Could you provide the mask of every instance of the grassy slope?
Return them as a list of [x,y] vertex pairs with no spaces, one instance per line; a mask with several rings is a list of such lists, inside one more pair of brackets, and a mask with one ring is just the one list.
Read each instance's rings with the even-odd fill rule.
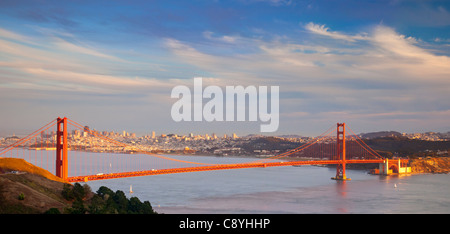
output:
[[[40,213],[44,212],[50,208],[57,208],[61,210],[69,204],[62,198],[61,193],[64,185],[64,181],[45,170],[29,163],[22,159],[6,158],[0,158],[0,213],[6,213],[13,214],[20,213]],[[20,194],[24,194],[24,200],[19,200],[18,198]],[[10,171],[20,171],[20,174],[11,174]]]

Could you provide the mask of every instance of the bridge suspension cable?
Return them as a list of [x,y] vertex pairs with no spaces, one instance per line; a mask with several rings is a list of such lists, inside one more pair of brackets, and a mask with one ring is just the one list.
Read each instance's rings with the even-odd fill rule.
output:
[[[68,170],[71,174],[65,177],[70,181],[102,179],[149,175],[199,171],[278,166],[299,165],[329,164],[350,163],[380,163],[384,158],[369,146],[347,126],[353,135],[348,136],[347,159],[340,159],[337,154],[339,146],[329,137],[337,128],[333,126],[318,136],[295,148],[267,158],[244,162],[219,164],[215,163],[195,162],[173,158],[155,153],[137,146],[108,137],[108,135],[86,127],[68,118],[64,118],[67,122],[67,126],[74,129],[64,146],[69,150],[71,156],[62,161],[70,165]],[[41,167],[45,166],[45,155],[47,155],[47,171],[50,162],[54,161],[51,151],[62,147],[60,140],[61,135],[59,127],[56,135],[48,130],[59,123],[57,118],[30,134],[10,144],[0,149],[0,157],[4,157],[7,152],[11,152],[11,157],[23,158],[31,163],[40,163]],[[279,160],[297,154],[308,161],[297,160]],[[132,157],[125,156],[127,151],[138,154]],[[63,130],[66,134],[70,131],[64,127]],[[83,137],[79,134],[78,130],[83,131]],[[103,154],[94,154],[99,151]],[[89,137],[84,139],[86,133]],[[56,164],[55,171],[58,164],[58,159]],[[197,166],[185,166],[188,164]],[[148,155],[152,157],[141,157]]]
[[[97,137],[98,137],[118,146],[125,147],[129,147],[133,149],[134,151],[145,154],[155,157],[172,161],[199,165],[216,165],[218,164],[214,164],[204,163],[194,162],[176,159],[167,157],[149,152],[145,150],[142,150],[134,146],[129,145],[125,143],[121,142],[118,141],[105,136],[94,130],[88,130],[88,131]],[[84,127],[80,124],[70,119],[67,120],[69,120],[69,124],[80,129],[84,129]]]
[[[355,135],[357,139],[355,139],[358,144],[370,154],[375,157],[380,159],[384,159],[385,158],[380,155],[374,150],[370,147],[356,134],[347,126],[345,127],[350,130],[353,134],[354,137]],[[361,142],[366,146],[361,145],[360,141]]]
[[1,150],[0,151],[0,156],[13,149],[21,145],[34,138],[39,134],[42,132],[43,132],[56,125],[56,119],[53,120],[37,130],[13,143],[5,147]]
[[332,126],[327,130],[317,137],[312,139],[306,143],[298,147],[283,153],[267,158],[255,161],[253,162],[255,163],[259,162],[263,163],[262,162],[270,161],[283,158],[306,149],[317,143],[321,141],[327,137],[331,135],[331,133],[337,128]]

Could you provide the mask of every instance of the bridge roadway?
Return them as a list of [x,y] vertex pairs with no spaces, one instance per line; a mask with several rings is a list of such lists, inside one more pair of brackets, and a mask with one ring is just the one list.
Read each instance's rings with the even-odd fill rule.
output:
[[[72,183],[77,182],[84,182],[96,180],[114,179],[119,178],[132,177],[165,174],[182,173],[191,172],[206,171],[219,170],[236,169],[266,167],[286,166],[309,165],[325,165],[340,164],[343,162],[340,160],[319,160],[315,161],[291,161],[269,162],[256,162],[250,163],[228,164],[217,164],[206,166],[190,167],[186,167],[166,169],[156,169],[140,171],[103,174],[81,176],[67,177],[68,182]],[[383,159],[368,159],[366,160],[345,160],[345,164],[364,163],[383,163]]]

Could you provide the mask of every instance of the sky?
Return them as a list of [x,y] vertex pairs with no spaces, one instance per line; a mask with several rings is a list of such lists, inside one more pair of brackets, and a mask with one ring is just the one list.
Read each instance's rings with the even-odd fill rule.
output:
[[225,86],[279,86],[279,130],[268,135],[296,134],[306,136],[317,136],[339,122],[344,122],[356,133],[390,130],[404,132],[450,131],[450,2],[427,0],[345,0],[313,1],[256,0],[202,1],[39,1],[1,0],[0,6],[0,136],[30,133],[56,118],[65,116],[81,124],[100,130],[134,132],[138,134],[163,133],[189,134],[259,134],[260,121],[226,122],[175,122],[171,117],[171,107],[177,100],[171,97],[171,90],[178,85],[193,87],[193,77],[202,77],[204,86],[215,85],[225,89]]

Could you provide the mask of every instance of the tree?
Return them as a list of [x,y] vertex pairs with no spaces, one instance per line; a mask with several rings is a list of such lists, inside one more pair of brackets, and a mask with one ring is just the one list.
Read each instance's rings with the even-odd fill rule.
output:
[[85,214],[86,210],[86,207],[85,209],[83,201],[79,198],[77,198],[72,204],[72,208],[70,209],[70,213],[73,214]]
[[48,209],[48,210],[43,213],[45,214],[61,214],[61,212],[56,208],[52,208]]
[[[94,214],[156,214],[149,201],[141,202],[138,198],[134,197],[128,199],[123,191],[119,190],[115,192],[105,186],[101,186],[98,190],[96,195],[90,196],[91,191],[90,187],[86,185],[82,186],[78,183],[75,183],[74,186],[69,185],[65,185],[62,192],[64,197],[68,200],[73,201],[72,207],[67,209],[64,213],[77,214],[83,214],[87,213]],[[88,208],[85,207],[84,200],[89,204]],[[47,211],[50,212],[57,212],[55,211]]]
[[66,200],[71,201],[75,199],[75,197],[73,193],[72,186],[69,184],[64,184],[63,191],[62,190],[62,195]]
[[87,184],[84,184],[83,187],[85,194],[85,196],[92,193],[91,187]]
[[139,212],[139,208],[140,208],[139,206],[141,205],[141,201],[136,197],[131,197],[128,204],[128,209],[129,213],[138,214]]
[[74,197],[77,199],[81,199],[80,200],[84,198],[86,193],[85,192],[84,188],[81,184],[77,183],[75,183],[72,190],[73,190]]
[[117,190],[115,194],[112,197],[112,198],[116,204],[117,212],[118,210],[119,214],[125,214],[127,213],[128,205],[128,200],[126,197],[124,192],[120,190]]
[[104,210],[105,208],[106,203],[104,199],[97,194],[96,194],[92,197],[88,212],[91,214],[101,214],[105,212]]
[[156,214],[158,213],[154,211],[149,201],[144,201],[142,210],[142,214]]
[[101,186],[97,191],[97,194],[103,198],[104,199],[105,199],[105,195],[109,195],[110,196],[114,195],[114,192],[112,190],[105,186]]
[[128,213],[133,214],[155,214],[154,210],[153,210],[151,205],[150,202],[146,201],[143,203],[136,197],[131,197],[128,204]]

